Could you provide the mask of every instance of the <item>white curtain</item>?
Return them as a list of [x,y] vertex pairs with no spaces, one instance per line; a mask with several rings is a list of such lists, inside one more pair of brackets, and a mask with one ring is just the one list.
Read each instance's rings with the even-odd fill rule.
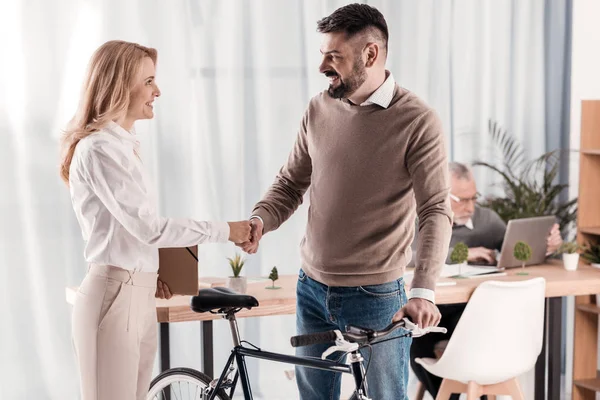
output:
[[[170,216],[186,216],[201,219],[236,220],[246,218],[286,159],[308,100],[327,85],[318,72],[320,39],[314,22],[347,2],[326,0],[146,0],[142,1],[13,0],[0,2],[0,248],[0,399],[78,399],[78,385],[70,338],[70,307],[65,303],[64,286],[79,284],[85,273],[80,232],[72,211],[68,191],[57,176],[59,133],[75,110],[85,66],[93,50],[106,40],[123,39],[154,47],[159,51],[157,81],[164,95],[156,101],[156,119],[137,123],[144,163],[149,168],[159,192],[161,213]],[[390,30],[389,67],[399,84],[415,92],[436,108],[443,119],[452,160],[498,159],[487,135],[487,119],[493,118],[519,137],[533,156],[545,151],[544,17],[545,1],[472,0],[368,1],[385,13]],[[259,254],[249,257],[243,273],[249,276],[265,275],[276,265],[281,274],[295,274],[300,266],[298,246],[306,223],[306,204],[280,229],[264,238]],[[242,335],[251,342],[274,351],[292,352],[287,340],[295,328],[295,316],[243,320]],[[171,325],[171,365],[200,368],[200,342],[197,322]],[[249,362],[257,393],[272,399],[293,399],[295,386],[282,372],[287,366]],[[205,245],[200,252],[201,276],[228,276],[226,257],[237,251],[233,245]],[[230,342],[225,323],[215,322],[215,368],[223,366]],[[480,187],[485,189],[492,177],[477,170]]]

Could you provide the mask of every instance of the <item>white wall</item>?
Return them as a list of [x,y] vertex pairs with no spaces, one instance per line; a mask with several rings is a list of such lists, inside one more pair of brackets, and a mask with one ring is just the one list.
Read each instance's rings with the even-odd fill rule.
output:
[[[600,13],[600,0],[573,0],[573,22],[572,55],[571,88],[570,149],[580,149],[581,101],[589,99],[600,99],[600,24],[598,20]],[[567,348],[565,385],[567,393],[571,391],[572,371],[573,310],[574,304],[573,298],[569,298],[567,302]],[[570,165],[570,197],[578,196],[579,176],[579,159],[578,154],[572,154]]]

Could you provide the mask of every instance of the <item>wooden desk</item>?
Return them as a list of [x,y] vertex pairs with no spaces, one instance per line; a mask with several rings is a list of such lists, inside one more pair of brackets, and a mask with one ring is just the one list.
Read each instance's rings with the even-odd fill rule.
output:
[[[562,296],[578,296],[577,303],[589,303],[589,295],[600,293],[600,270],[582,264],[577,271],[569,272],[562,267],[562,263],[557,261],[549,264],[527,267],[528,276],[516,275],[521,269],[509,269],[506,276],[495,276],[467,279],[457,279],[455,286],[439,286],[436,290],[436,300],[438,304],[466,303],[476,288],[484,280],[516,281],[542,277],[546,278],[546,329],[543,348],[536,366],[535,399],[544,400],[547,387],[548,399],[560,399],[560,367],[562,332]],[[189,307],[190,296],[179,296],[168,300],[157,300],[157,314],[161,336],[161,369],[169,369],[169,337],[168,324],[173,322],[194,321],[202,321],[203,369],[209,376],[213,376],[212,333],[212,321],[222,317],[207,313],[199,314],[192,311]],[[258,299],[260,306],[251,310],[244,310],[236,314],[238,318],[295,314],[296,307],[296,288],[297,276],[293,275],[282,276],[276,283],[283,288],[277,290],[264,289],[271,281],[248,283],[248,293]],[[576,364],[583,356],[587,360],[593,357],[587,364],[596,366],[596,352],[590,352],[586,346],[591,339],[596,340],[598,327],[591,324],[577,324],[574,360]],[[72,304],[76,288],[67,288],[67,301]],[[219,285],[219,278],[210,278],[210,286]],[[548,386],[545,380],[547,351],[548,355]],[[586,343],[579,343],[580,338]]]
[[[266,289],[266,286],[271,286],[271,281],[267,280],[248,284],[247,294],[254,296],[259,302],[259,306],[250,310],[243,310],[237,313],[235,317],[240,318],[283,315],[294,314],[296,309],[296,291],[297,275],[283,275],[276,282],[281,289]],[[157,317],[159,322],[209,321],[223,319],[219,316],[214,314],[206,313],[201,314],[194,312],[190,309],[190,296],[178,296],[169,300],[157,299]],[[211,278],[212,282],[212,286],[225,286],[225,278],[220,283],[218,279]]]

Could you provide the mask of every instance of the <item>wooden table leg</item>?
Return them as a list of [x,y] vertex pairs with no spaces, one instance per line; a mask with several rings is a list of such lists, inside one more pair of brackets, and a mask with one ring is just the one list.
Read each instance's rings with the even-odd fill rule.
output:
[[159,337],[160,343],[160,372],[170,369],[170,350],[169,327],[169,323],[160,323]]
[[543,337],[542,348],[535,365],[534,394],[534,400],[546,400],[546,358],[547,336],[547,324],[549,312],[550,312],[548,299],[546,299],[544,314],[544,322]]
[[547,345],[548,357],[548,375],[547,396],[548,400],[560,400],[561,390],[561,368],[562,362],[561,358],[562,352],[562,313],[563,297],[554,297],[546,300],[549,307],[548,320],[548,341]]
[[202,321],[201,324],[202,350],[202,371],[210,377],[214,377],[214,364],[213,341],[213,323],[212,319],[207,321]]

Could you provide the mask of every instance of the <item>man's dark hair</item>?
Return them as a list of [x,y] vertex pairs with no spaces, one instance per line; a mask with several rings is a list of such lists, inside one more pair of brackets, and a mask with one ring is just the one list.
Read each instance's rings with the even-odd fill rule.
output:
[[336,10],[330,15],[322,19],[317,22],[317,31],[320,33],[345,32],[348,38],[353,36],[358,33],[370,28],[373,29],[373,33],[382,41],[387,54],[388,37],[389,37],[387,24],[383,15],[375,8],[365,4],[359,4],[355,3],[341,7]]

